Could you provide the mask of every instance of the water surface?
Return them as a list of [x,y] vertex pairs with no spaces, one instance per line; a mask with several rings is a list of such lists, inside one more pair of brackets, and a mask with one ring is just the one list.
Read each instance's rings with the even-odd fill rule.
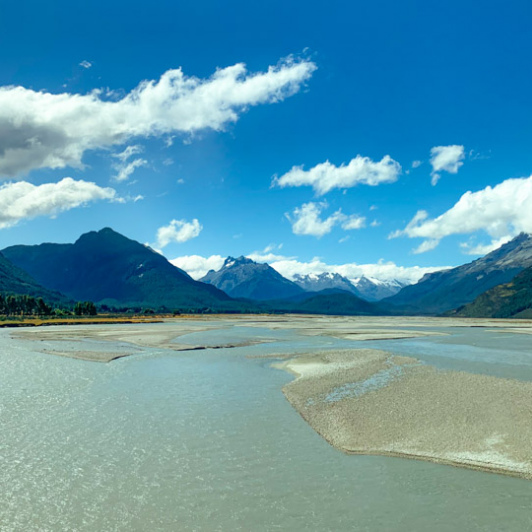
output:
[[[366,456],[347,456],[329,446],[293,410],[280,391],[292,376],[270,367],[272,360],[247,356],[358,346],[362,343],[299,335],[295,332],[233,326],[228,319],[223,330],[193,333],[190,342],[214,346],[221,333],[227,342],[267,339],[270,343],[230,349],[210,349],[180,353],[159,349],[139,349],[136,355],[101,364],[37,353],[35,342],[10,339],[9,330],[0,330],[0,484],[2,488],[0,523],[1,531],[152,531],[156,530],[417,531],[524,531],[532,529],[532,482],[524,480],[404,459]],[[380,347],[444,366],[531,379],[532,359],[529,337],[462,329],[449,331],[452,336],[365,343],[361,347]]]

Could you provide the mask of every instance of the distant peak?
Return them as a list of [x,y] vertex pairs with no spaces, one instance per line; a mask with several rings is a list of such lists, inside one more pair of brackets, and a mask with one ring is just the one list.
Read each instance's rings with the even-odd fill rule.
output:
[[232,267],[236,265],[250,264],[254,264],[254,261],[243,256],[236,258],[230,256],[225,259],[223,267],[228,268]]
[[98,234],[119,234],[111,228],[109,227],[105,227],[98,231]]
[[130,239],[108,227],[106,227],[98,231],[92,231],[85,233],[80,236],[76,242],[76,244],[85,243],[105,243],[109,244],[113,242],[117,244],[119,243],[125,243],[131,241]]

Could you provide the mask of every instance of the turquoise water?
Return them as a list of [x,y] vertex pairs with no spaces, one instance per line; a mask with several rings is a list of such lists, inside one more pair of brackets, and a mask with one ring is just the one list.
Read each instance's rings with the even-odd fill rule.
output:
[[[532,530],[532,482],[497,475],[396,458],[344,455],[323,441],[288,404],[280,390],[292,377],[270,367],[271,360],[246,358],[271,353],[351,346],[357,343],[326,338],[298,336],[295,332],[233,327],[229,320],[222,332],[228,342],[266,337],[271,343],[242,348],[195,351],[180,353],[159,349],[137,349],[138,354],[105,365],[36,353],[36,343],[11,339],[7,330],[0,331],[0,531],[170,531],[179,530],[264,531],[523,531]],[[504,343],[485,335],[488,331],[476,330],[471,335],[451,330],[454,336],[436,339],[379,342],[381,347],[425,357],[425,361],[467,369],[470,365],[488,372],[531,374],[530,340],[517,335],[504,335]],[[207,331],[187,340],[213,345],[218,331]]]

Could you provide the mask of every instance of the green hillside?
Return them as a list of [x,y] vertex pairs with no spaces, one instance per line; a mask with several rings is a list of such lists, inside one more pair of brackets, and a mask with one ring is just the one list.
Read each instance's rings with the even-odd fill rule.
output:
[[314,294],[303,300],[282,301],[268,302],[275,311],[315,314],[338,315],[374,315],[383,313],[378,305],[364,300],[346,291],[322,291]]
[[123,236],[109,228],[84,234],[73,244],[43,244],[35,246],[12,246],[2,251],[13,263],[27,271],[41,284],[51,289],[59,291],[78,301],[90,300],[101,305],[105,304],[111,307],[145,307],[190,310],[206,309],[236,311],[240,309],[240,303],[234,301],[223,292],[214,287],[195,281],[184,272],[171,264],[161,255],[144,245]]
[[54,291],[49,290],[40,284],[26,272],[13,264],[0,253],[0,293],[5,295],[9,294],[28,295],[38,298],[41,297],[49,302],[55,302],[64,301],[65,299],[62,295]]
[[532,267],[524,270],[515,277],[511,282],[497,286],[480,295],[471,303],[459,308],[449,315],[465,317],[502,318],[532,318]]

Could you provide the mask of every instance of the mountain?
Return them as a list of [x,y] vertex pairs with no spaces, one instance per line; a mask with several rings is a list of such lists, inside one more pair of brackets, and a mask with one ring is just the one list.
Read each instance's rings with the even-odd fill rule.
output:
[[49,303],[53,302],[63,301],[67,298],[58,293],[50,290],[41,285],[26,272],[9,261],[5,256],[0,253],[0,293],[5,294],[30,295],[34,297],[41,297]]
[[219,271],[210,270],[200,281],[214,286],[235,298],[243,298],[255,300],[262,300],[285,299],[304,292],[298,285],[288,280],[267,264],[257,263],[243,256],[238,258],[228,257]]
[[404,287],[407,286],[407,283],[394,279],[385,281],[370,277],[363,276],[358,279],[354,280],[354,284],[360,296],[361,297],[369,301],[378,301],[396,294]]
[[302,300],[298,297],[290,301],[277,301],[270,303],[276,311],[315,314],[340,315],[376,315],[383,314],[382,309],[374,303],[371,303],[360,298],[349,292],[337,289],[330,289],[320,292],[311,294],[308,298]]
[[417,284],[405,287],[395,296],[385,299],[382,303],[399,307],[405,313],[438,314],[460,307],[473,301],[477,296],[498,285],[510,282],[514,277],[524,269],[532,266],[532,235],[521,233],[511,241],[485,256],[470,263],[448,270],[441,271],[425,275]]
[[453,316],[466,317],[489,318],[532,318],[532,267],[529,267],[519,273],[511,282],[497,286],[480,295],[472,302],[448,314]]
[[308,292],[316,292],[331,289],[338,289],[350,292],[358,297],[362,297],[360,293],[350,280],[337,273],[325,272],[321,274],[310,274],[306,275],[296,274],[293,279],[294,282],[304,290]]
[[97,303],[116,307],[135,306],[176,309],[195,309],[208,307],[214,309],[232,310],[236,304],[226,294],[215,288],[195,281],[183,271],[169,263],[164,257],[146,246],[125,237],[109,228],[105,228],[97,232],[90,232],[83,235],[73,244],[56,244],[48,243],[31,246],[19,245],[6,248],[2,252],[12,263],[28,272],[40,283],[50,289],[60,291],[75,300],[91,300]]

